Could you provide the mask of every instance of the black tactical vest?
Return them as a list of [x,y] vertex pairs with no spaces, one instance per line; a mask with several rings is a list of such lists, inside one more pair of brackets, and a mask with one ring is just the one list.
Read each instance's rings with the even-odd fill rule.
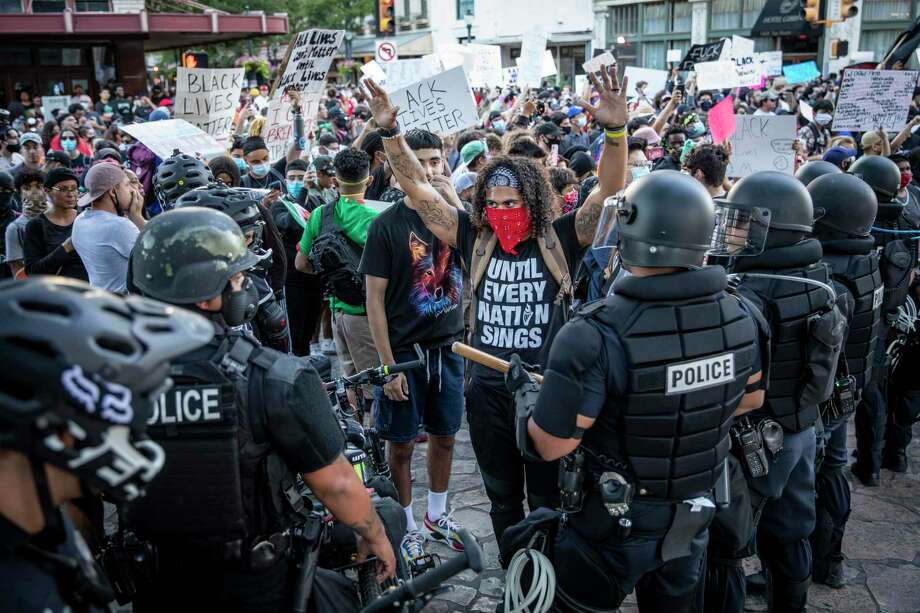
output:
[[877,340],[883,294],[884,289],[880,274],[878,253],[858,254],[830,253],[826,248],[823,260],[830,267],[833,279],[847,288],[855,302],[853,314],[849,322],[848,334],[844,350],[850,375],[854,376],[859,389],[863,388],[866,380],[871,378],[873,363],[872,357]]
[[613,330],[625,351],[626,365],[627,377],[625,395],[609,398],[596,424],[584,434],[586,448],[624,463],[633,476],[639,496],[678,501],[712,490],[730,447],[729,434],[733,413],[742,398],[758,354],[756,326],[737,298],[725,293],[726,277],[722,267],[710,267],[660,277],[619,279],[614,288],[615,295],[605,299],[604,306],[589,315],[602,325],[603,334]]
[[[767,317],[772,328],[770,379],[763,408],[767,411],[789,432],[799,432],[813,425],[818,415],[818,405],[803,405],[799,402],[803,375],[806,371],[808,328],[809,317],[820,312],[828,301],[828,292],[815,285],[785,280],[743,276],[738,289],[744,294],[752,293],[764,303]],[[807,278],[830,285],[830,270],[821,260],[822,253],[820,243],[814,239],[808,239],[795,245],[771,249],[758,256],[738,259],[733,271]]]
[[879,256],[879,267],[882,281],[885,286],[882,307],[882,325],[889,326],[897,319],[897,309],[904,303],[909,290],[910,272],[918,265],[918,241],[909,239],[920,235],[909,232],[920,228],[920,214],[917,210],[917,203],[909,199],[907,205],[894,217],[883,213],[884,205],[880,203],[878,216],[874,223],[875,229],[872,233]]
[[174,361],[170,372],[175,386],[160,397],[148,422],[148,435],[163,447],[166,457],[164,469],[151,485],[146,496],[130,507],[129,526],[140,536],[158,544],[200,547],[220,546],[233,541],[242,541],[244,553],[251,539],[268,536],[293,523],[293,510],[282,503],[294,488],[295,478],[269,444],[262,412],[255,410],[255,404],[264,404],[262,389],[264,376],[280,354],[263,349],[249,336],[236,331],[219,334],[206,346]]

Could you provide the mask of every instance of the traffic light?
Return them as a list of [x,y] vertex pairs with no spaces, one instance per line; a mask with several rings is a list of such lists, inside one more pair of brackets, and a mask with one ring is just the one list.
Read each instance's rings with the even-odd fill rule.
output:
[[376,0],[377,4],[377,34],[386,36],[395,34],[396,30],[395,13],[395,0]]
[[830,58],[835,59],[848,56],[849,46],[849,41],[843,40],[832,40],[831,43]]
[[817,25],[821,18],[820,11],[821,13],[821,0],[803,0],[801,13],[803,19],[813,25]]
[[845,20],[849,18],[854,17],[858,14],[858,8],[856,5],[856,0],[841,0],[840,5],[841,20]]

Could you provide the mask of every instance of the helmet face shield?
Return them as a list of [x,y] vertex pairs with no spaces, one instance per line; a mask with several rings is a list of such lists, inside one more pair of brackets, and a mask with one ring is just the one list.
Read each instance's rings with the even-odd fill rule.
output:
[[622,191],[617,194],[605,199],[592,246],[596,257],[602,258],[606,261],[619,242],[619,230],[618,219],[625,200]]
[[765,245],[770,223],[770,210],[762,207],[740,206],[719,198],[715,203],[715,225],[711,245],[707,255],[720,256],[741,257],[758,255],[763,252]]

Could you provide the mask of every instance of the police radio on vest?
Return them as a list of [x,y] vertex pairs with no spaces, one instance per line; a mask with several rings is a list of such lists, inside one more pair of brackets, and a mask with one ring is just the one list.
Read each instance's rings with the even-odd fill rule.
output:
[[677,394],[710,387],[726,383],[734,378],[734,353],[726,353],[713,357],[667,366],[666,373],[666,395]]
[[221,420],[220,405],[220,388],[213,386],[193,386],[189,387],[176,387],[161,395],[154,404],[154,410],[148,421],[148,425],[170,425],[188,423],[213,422]]

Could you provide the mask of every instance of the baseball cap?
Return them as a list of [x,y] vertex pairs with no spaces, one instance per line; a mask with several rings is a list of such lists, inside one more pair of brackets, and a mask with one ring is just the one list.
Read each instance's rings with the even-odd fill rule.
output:
[[69,157],[65,152],[61,151],[51,151],[46,154],[46,164],[52,162],[58,163],[67,168],[71,168],[71,161]]
[[471,162],[477,157],[486,151],[486,147],[484,142],[480,140],[475,140],[468,143],[461,149],[460,154],[465,164],[469,164]]
[[538,135],[562,138],[562,131],[559,126],[551,121],[547,121],[537,125],[534,129],[534,133]]
[[51,188],[64,181],[72,180],[79,184],[78,176],[69,168],[63,167],[53,169],[47,172],[44,182],[44,187]]
[[34,132],[26,132],[20,135],[20,142],[23,146],[27,142],[32,142],[39,145],[43,145],[40,135]]
[[171,99],[167,98],[162,98],[158,105],[160,107],[164,107],[171,106],[173,105],[173,101]]
[[567,114],[567,118],[571,118],[578,114],[583,113],[584,111],[583,107],[579,106],[573,106],[569,108]]
[[876,132],[867,132],[862,135],[861,140],[861,145],[864,150],[869,148],[877,144],[881,141],[880,135]]
[[855,150],[838,146],[835,146],[827,150],[822,157],[822,160],[829,162],[839,167],[845,161],[852,158],[855,158],[856,152]]
[[595,170],[596,165],[592,157],[587,152],[577,152],[572,157],[569,166],[571,170],[575,173],[577,177],[580,177],[587,173]]
[[78,201],[78,206],[83,207],[88,206],[97,200],[107,192],[119,184],[125,177],[125,172],[119,165],[108,163],[100,163],[89,168],[84,176],[84,185],[87,191],[82,195]]
[[476,185],[477,178],[477,173],[471,172],[466,172],[460,174],[454,181],[454,188],[458,193]]
[[92,161],[100,161],[106,159],[111,159],[115,160],[120,163],[123,161],[122,157],[119,151],[109,147],[98,150],[94,157]]
[[661,137],[655,129],[649,126],[645,126],[638,129],[633,133],[633,137],[642,139],[646,142],[648,146],[655,146],[659,144],[661,140]]
[[314,161],[314,166],[317,172],[322,173],[329,176],[334,175],[334,167],[333,158],[328,156],[317,156]]

